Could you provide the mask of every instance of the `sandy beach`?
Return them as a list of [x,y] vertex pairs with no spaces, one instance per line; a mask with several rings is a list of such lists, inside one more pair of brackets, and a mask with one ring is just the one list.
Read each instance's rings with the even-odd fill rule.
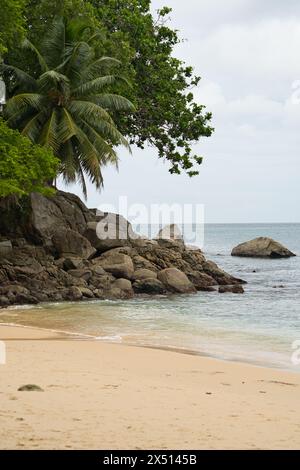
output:
[[[300,375],[287,372],[173,352],[64,338],[47,331],[24,328],[0,326],[0,339],[6,342],[7,356],[7,365],[0,365],[0,382],[1,418],[0,449],[241,449],[300,449],[300,409],[299,405]],[[40,386],[44,391],[20,392],[17,388],[28,383]]]

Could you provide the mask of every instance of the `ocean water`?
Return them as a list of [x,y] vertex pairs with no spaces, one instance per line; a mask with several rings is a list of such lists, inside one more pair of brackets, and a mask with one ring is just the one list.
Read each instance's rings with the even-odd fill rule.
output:
[[300,224],[208,224],[205,228],[204,252],[207,257],[232,274],[247,281],[244,295],[209,293],[201,292],[195,295],[173,296],[125,301],[94,301],[78,303],[55,303],[36,306],[14,307],[0,311],[0,322],[28,326],[33,326],[83,335],[96,338],[100,341],[110,341],[145,346],[175,349],[197,353],[228,360],[246,362],[300,372],[300,364],[294,364],[292,358],[294,342],[298,340],[300,349],[300,256],[288,259],[255,259],[230,257],[231,249],[239,243],[258,236],[269,236],[283,243],[296,254],[300,255]]

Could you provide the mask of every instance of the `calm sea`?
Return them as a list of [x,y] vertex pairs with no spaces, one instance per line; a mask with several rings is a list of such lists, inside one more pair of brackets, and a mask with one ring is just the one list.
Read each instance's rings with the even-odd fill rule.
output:
[[293,370],[300,373],[300,365],[292,363],[293,343],[298,340],[300,349],[300,257],[279,260],[236,258],[230,256],[231,249],[239,243],[258,236],[269,236],[283,243],[291,250],[300,256],[300,224],[207,224],[205,230],[205,238],[204,251],[207,257],[232,274],[242,278],[248,282],[244,295],[209,293],[200,293],[196,295],[163,297],[150,299],[140,299],[128,301],[97,301],[78,303],[46,304],[35,307],[16,307],[0,311],[0,322],[33,326],[89,335],[99,340],[119,342],[138,345],[180,349],[199,353],[228,360],[241,361]]

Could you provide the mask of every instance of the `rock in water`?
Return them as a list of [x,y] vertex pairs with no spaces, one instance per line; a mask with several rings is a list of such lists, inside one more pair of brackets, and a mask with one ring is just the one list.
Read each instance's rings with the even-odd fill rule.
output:
[[242,294],[244,293],[244,289],[243,289],[242,285],[238,284],[231,286],[220,286],[219,289],[219,293],[227,293]]
[[266,237],[260,237],[250,241],[240,244],[233,249],[231,254],[232,256],[251,257],[274,258],[283,258],[297,256],[289,250],[278,242],[270,238]]

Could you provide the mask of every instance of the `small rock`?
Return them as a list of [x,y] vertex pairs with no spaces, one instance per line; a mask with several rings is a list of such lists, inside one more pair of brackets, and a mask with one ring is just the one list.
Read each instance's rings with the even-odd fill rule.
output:
[[90,298],[94,298],[94,295],[92,291],[88,288],[83,287],[79,287],[80,290],[83,297]]
[[75,269],[75,270],[83,267],[83,262],[82,258],[74,257],[70,257],[65,259],[63,265],[64,269],[68,271],[71,270]]
[[38,392],[44,391],[40,386],[33,384],[28,384],[23,386],[22,386],[18,388],[18,391],[40,391]]
[[80,279],[84,279],[86,281],[90,281],[88,280],[92,277],[92,273],[91,270],[87,269],[72,269],[68,271],[68,274],[72,276]]
[[219,289],[219,293],[227,293],[242,294],[244,293],[244,289],[241,285],[237,284],[236,285],[230,286],[220,286]]

